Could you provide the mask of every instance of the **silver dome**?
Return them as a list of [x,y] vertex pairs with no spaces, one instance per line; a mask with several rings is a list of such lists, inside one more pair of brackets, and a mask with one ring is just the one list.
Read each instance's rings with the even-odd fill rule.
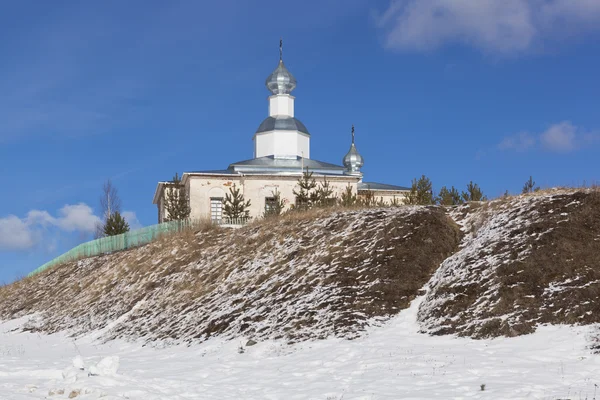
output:
[[343,159],[343,164],[346,169],[346,174],[351,175],[362,175],[362,172],[360,170],[364,164],[364,160],[362,156],[358,152],[355,145],[354,140],[355,135],[354,130],[354,126],[352,126],[352,141],[350,149]]
[[281,59],[278,66],[266,80],[266,85],[269,90],[273,95],[284,94],[289,94],[295,89],[297,82],[293,75],[291,74],[285,66]]
[[308,130],[302,122],[295,118],[282,116],[275,117],[267,117],[260,125],[256,131],[256,133],[266,132],[270,131],[279,130],[285,130],[298,131],[307,134],[309,134]]

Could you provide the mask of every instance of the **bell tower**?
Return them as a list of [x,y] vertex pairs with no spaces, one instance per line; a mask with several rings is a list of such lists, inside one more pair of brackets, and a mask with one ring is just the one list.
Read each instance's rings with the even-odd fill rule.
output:
[[296,80],[286,67],[283,61],[283,43],[280,39],[280,57],[279,64],[266,80],[266,87],[271,93],[268,99],[269,103],[269,116],[261,123],[254,136],[254,158],[269,156],[276,158],[287,159],[301,157],[310,159],[310,135],[304,124],[295,118],[294,105],[295,98],[291,95],[297,84]]

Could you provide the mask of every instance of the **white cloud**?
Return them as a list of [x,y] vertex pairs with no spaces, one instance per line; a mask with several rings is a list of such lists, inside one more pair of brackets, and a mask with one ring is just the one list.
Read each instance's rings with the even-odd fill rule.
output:
[[536,141],[535,137],[530,134],[526,132],[522,132],[522,133],[504,138],[502,142],[497,146],[502,150],[510,150],[523,151],[527,150],[535,145]]
[[596,132],[587,131],[580,127],[576,126],[569,121],[563,121],[552,125],[542,133],[536,135],[525,132],[515,135],[506,137],[497,145],[500,150],[526,151],[534,148],[539,145],[542,149],[552,152],[571,152],[600,140],[600,135]]
[[21,219],[13,215],[9,215],[8,217],[0,218],[0,250],[22,250],[30,248],[35,244],[34,233],[30,230],[28,225]]
[[579,137],[577,135],[578,129],[574,125],[567,121],[566,121],[553,125],[539,136],[543,146],[550,151],[565,152],[575,150],[578,146]]
[[122,215],[126,222],[129,224],[130,230],[134,230],[138,229],[142,227],[142,225],[138,219],[136,213],[132,211],[123,211]]
[[62,229],[70,232],[77,231],[91,233],[95,231],[97,224],[101,221],[99,217],[93,214],[93,210],[84,203],[82,203],[75,205],[66,205],[58,211],[61,216],[57,219],[56,224],[58,226]]
[[536,44],[565,39],[593,30],[600,30],[600,1],[596,0],[392,0],[386,11],[377,18],[378,26],[385,32],[385,46],[392,49],[414,51],[426,51],[433,50],[448,44],[464,44],[475,47],[485,52],[505,55],[524,52],[534,49]]
[[90,233],[94,232],[96,224],[100,221],[100,218],[93,214],[93,210],[84,203],[73,205],[66,205],[58,211],[58,217],[55,217],[46,211],[38,210],[32,210],[28,212],[26,217],[22,219],[13,215],[4,218],[0,218],[0,249],[7,250],[24,250],[32,248],[42,240],[44,231],[48,228],[55,227],[63,231],[70,232],[75,232]]

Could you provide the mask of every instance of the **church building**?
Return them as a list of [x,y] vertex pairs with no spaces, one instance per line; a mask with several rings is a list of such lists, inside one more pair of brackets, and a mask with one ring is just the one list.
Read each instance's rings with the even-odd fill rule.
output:
[[[338,199],[349,185],[355,195],[364,196],[368,193],[385,202],[401,201],[409,188],[372,182],[364,182],[361,170],[364,164],[364,159],[359,153],[354,142],[354,127],[352,127],[352,140],[348,152],[342,159],[343,166],[311,159],[310,155],[311,135],[305,125],[295,117],[294,106],[295,97],[291,94],[296,86],[296,80],[286,67],[282,58],[282,49],[280,44],[280,57],[279,64],[266,80],[266,86],[271,94],[268,98],[268,117],[263,120],[254,134],[254,158],[232,163],[227,169],[190,172],[182,173],[181,182],[188,192],[192,219],[210,219],[219,223],[223,218],[223,200],[233,185],[239,188],[245,199],[251,201],[250,214],[252,218],[262,217],[267,209],[273,205],[275,192],[279,194],[287,209],[295,203],[294,190],[298,190],[297,184],[303,173],[308,170],[317,182],[322,182],[326,178]],[[165,213],[165,195],[170,182],[159,182],[152,202],[158,206],[158,223],[164,222],[168,216]]]

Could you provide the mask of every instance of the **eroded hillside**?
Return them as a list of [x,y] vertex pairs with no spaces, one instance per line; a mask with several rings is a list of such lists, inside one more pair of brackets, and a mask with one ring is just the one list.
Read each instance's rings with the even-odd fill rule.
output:
[[123,338],[139,338],[180,342],[200,341],[217,334],[230,338],[242,336],[258,339],[273,338],[297,340],[330,336],[355,337],[368,322],[393,315],[405,308],[444,260],[456,251],[462,235],[457,224],[449,218],[441,208],[402,207],[396,208],[298,214],[233,230],[212,229],[167,238],[140,248],[65,264],[0,289],[0,319],[8,319],[30,314],[36,315],[25,329],[49,332],[68,330],[76,335],[102,329],[102,339]]
[[600,322],[600,192],[593,190],[566,191],[562,190],[502,199],[487,203],[468,204],[451,210],[450,215],[461,225],[466,233],[459,251],[443,262],[429,284],[428,294],[419,311],[419,318],[422,328],[429,333],[440,334],[455,333],[471,337],[512,336],[533,332],[537,324],[587,324]]
[[169,237],[140,248],[62,265],[0,289],[0,319],[34,315],[23,329],[46,332],[66,330],[77,336],[96,330],[102,339],[129,338],[177,343],[202,341],[215,334],[227,338],[243,337],[256,339],[281,338],[292,341],[333,336],[352,338],[360,334],[364,327],[399,313],[425,287],[427,292],[417,314],[422,331],[434,334],[455,334],[474,337],[513,336],[533,332],[539,324],[600,324],[600,190],[553,190],[549,191],[444,209],[440,207],[408,207],[354,210],[326,210],[288,215],[279,219],[264,221],[236,230],[210,228]]

